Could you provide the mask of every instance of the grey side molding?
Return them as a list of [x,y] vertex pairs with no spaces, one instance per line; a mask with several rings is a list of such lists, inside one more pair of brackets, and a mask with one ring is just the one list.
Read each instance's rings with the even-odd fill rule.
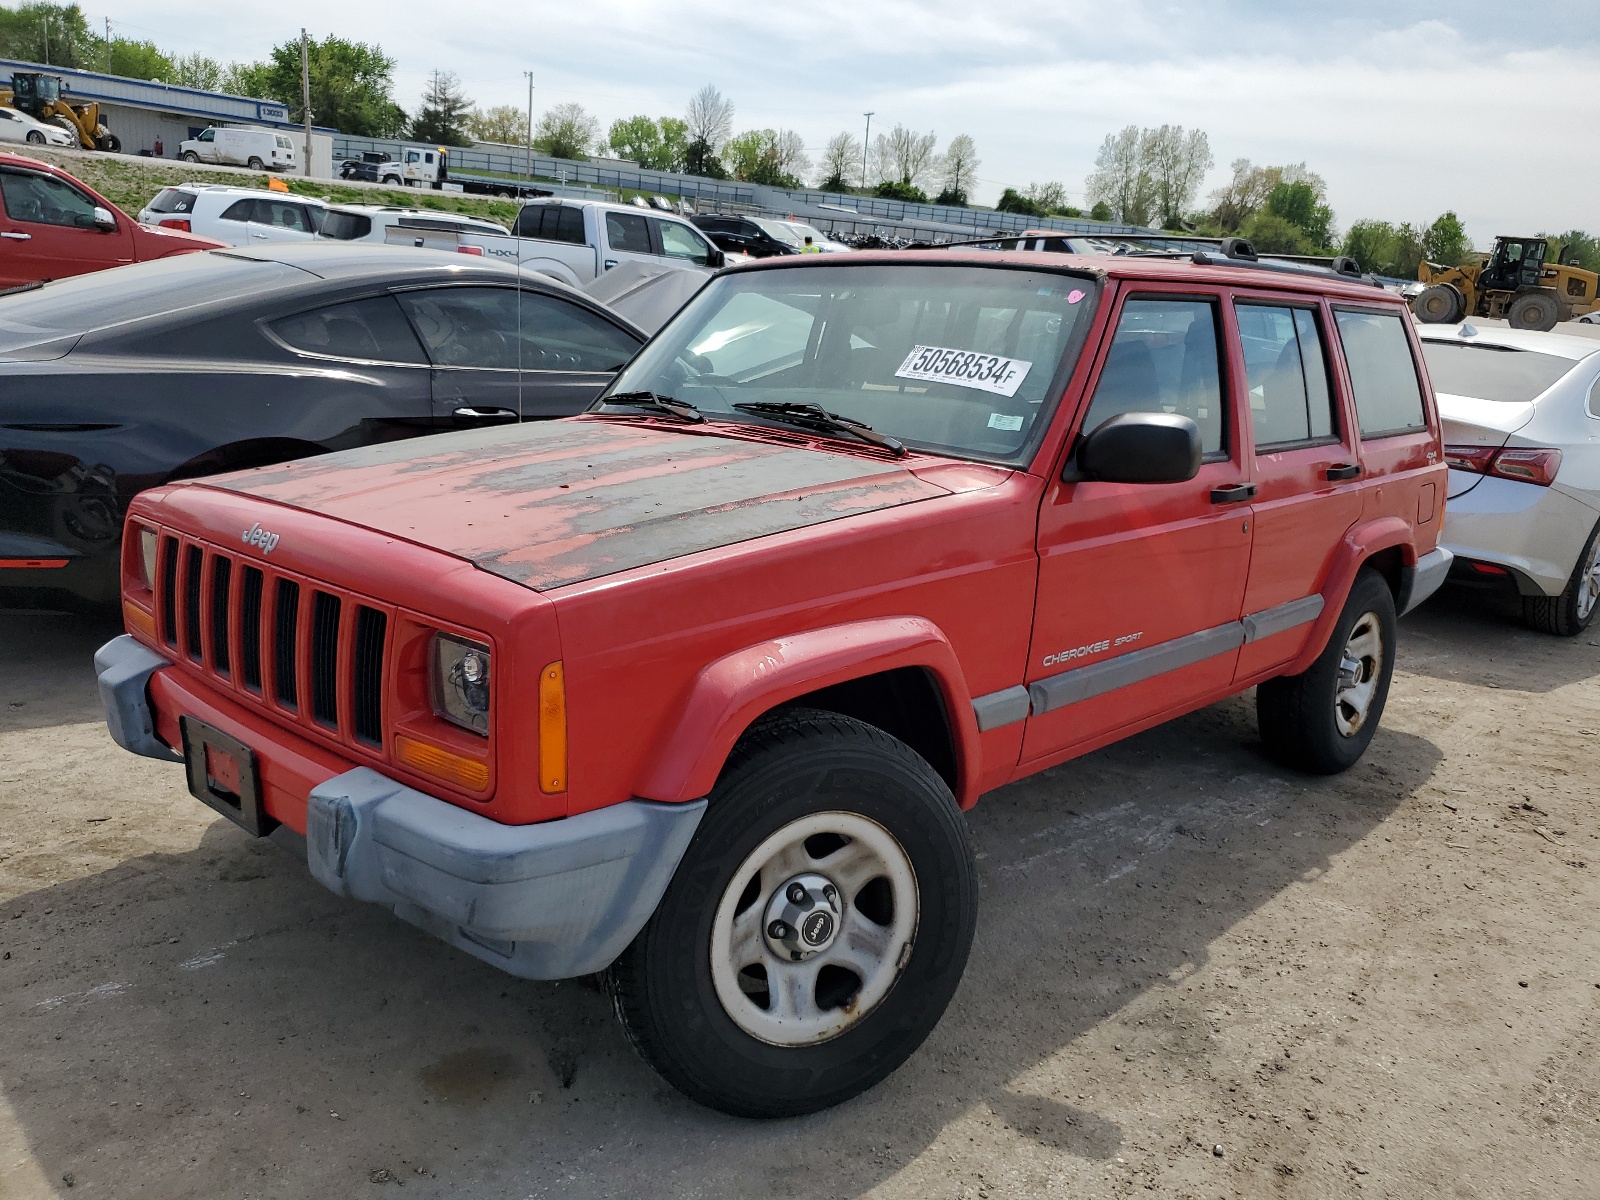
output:
[[1243,617],[1244,641],[1250,643],[1303,625],[1315,620],[1323,611],[1324,599],[1320,594],[1314,594]]
[[1396,604],[1396,615],[1402,616],[1412,611],[1438,590],[1448,575],[1454,559],[1453,553],[1441,546],[1419,558],[1415,566],[1402,566],[1400,583]]
[[500,969],[525,978],[558,979],[593,973],[610,964],[641,929],[658,904],[706,808],[706,800],[677,804],[634,800],[568,818],[527,826],[505,825],[402,785],[368,768],[356,768],[313,788],[308,801],[306,851],[311,874],[337,894],[386,906],[398,916]]
[[974,698],[972,704],[978,729],[984,732],[1023,720],[1030,715],[1030,699],[1027,686],[1017,685],[1012,687]]
[[94,660],[99,692],[109,733],[117,744],[134,753],[166,761],[181,762],[185,760],[156,736],[147,697],[148,680],[154,672],[171,665],[170,661],[144,646],[125,633],[109,641],[97,650]]
[[1033,714],[1037,715],[1112,691],[1164,673],[1182,668],[1237,648],[1245,638],[1241,622],[1235,622],[1180,637],[1102,662],[1078,668],[1034,682],[1029,687]]

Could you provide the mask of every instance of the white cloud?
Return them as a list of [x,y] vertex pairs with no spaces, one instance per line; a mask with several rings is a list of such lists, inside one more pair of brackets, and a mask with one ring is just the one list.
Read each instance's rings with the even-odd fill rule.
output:
[[[737,127],[788,126],[800,131],[814,151],[840,128],[860,134],[863,112],[875,109],[874,128],[901,122],[941,137],[968,132],[978,143],[987,200],[1003,186],[1057,178],[1079,194],[1103,135],[1128,124],[1178,123],[1207,130],[1218,164],[1211,187],[1236,156],[1266,163],[1304,161],[1326,178],[1340,224],[1362,217],[1425,221],[1452,207],[1481,244],[1497,233],[1596,226],[1589,201],[1600,181],[1586,117],[1568,116],[1590,91],[1593,39],[1580,30],[1567,39],[1546,36],[1562,22],[1542,18],[1509,31],[1498,4],[1460,0],[1448,16],[1416,20],[1377,0],[1305,0],[1290,7],[1245,0],[1181,6],[1144,2],[969,0],[820,0],[801,9],[700,0],[665,5],[623,0],[517,7],[462,0],[444,11],[421,0],[349,0],[334,9],[231,10],[226,21],[196,22],[188,0],[115,0],[111,17],[128,33],[180,51],[199,50],[225,60],[258,58],[300,29],[378,43],[397,60],[397,99],[413,107],[431,69],[453,69],[479,104],[526,103],[524,68],[537,72],[536,108],[575,99],[608,121],[637,112],[676,114],[697,87],[711,81],[735,101]],[[1493,98],[1468,106],[1467,94]]]

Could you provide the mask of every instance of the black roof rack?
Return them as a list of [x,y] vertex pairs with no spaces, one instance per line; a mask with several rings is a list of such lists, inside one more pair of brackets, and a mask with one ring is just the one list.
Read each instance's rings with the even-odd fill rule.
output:
[[1342,255],[1329,257],[1259,253],[1247,239],[1239,237],[1213,237],[1172,232],[1137,234],[1077,234],[1034,231],[1027,234],[990,237],[940,243],[918,243],[909,248],[940,249],[1026,241],[1055,237],[1077,237],[1129,242],[1191,242],[1217,246],[1218,253],[1214,255],[1205,250],[1149,249],[1140,252],[1139,257],[1186,258],[1198,265],[1221,265],[1252,268],[1306,275],[1330,276],[1383,288],[1382,282],[1361,270],[1355,259]]

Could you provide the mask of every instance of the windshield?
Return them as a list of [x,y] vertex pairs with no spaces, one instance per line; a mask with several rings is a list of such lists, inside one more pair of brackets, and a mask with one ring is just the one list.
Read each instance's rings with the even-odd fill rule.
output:
[[645,348],[613,385],[616,392],[648,391],[692,404],[708,416],[750,421],[735,405],[756,402],[813,404],[859,421],[919,449],[1014,464],[1023,461],[1041,437],[1061,388],[1056,375],[1071,368],[1091,316],[1098,285],[1086,276],[971,266],[863,264],[739,272],[716,278]]
[[815,228],[807,224],[798,222],[784,222],[783,224],[793,233],[796,238],[802,241],[807,236],[811,237],[816,244],[831,240]]
[[1508,403],[1533,401],[1577,365],[1576,360],[1543,353],[1487,344],[1424,339],[1422,344],[1430,378],[1436,392]]
[[797,233],[785,223],[773,220],[752,218],[755,224],[771,236],[787,245],[798,247],[803,244],[803,235]]

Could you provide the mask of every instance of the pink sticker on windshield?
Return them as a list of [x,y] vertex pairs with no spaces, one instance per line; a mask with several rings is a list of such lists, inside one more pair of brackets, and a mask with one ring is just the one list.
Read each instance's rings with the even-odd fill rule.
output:
[[1081,290],[1074,290],[1068,294],[1067,298],[1068,304],[1077,304],[1084,298],[1086,293]]

